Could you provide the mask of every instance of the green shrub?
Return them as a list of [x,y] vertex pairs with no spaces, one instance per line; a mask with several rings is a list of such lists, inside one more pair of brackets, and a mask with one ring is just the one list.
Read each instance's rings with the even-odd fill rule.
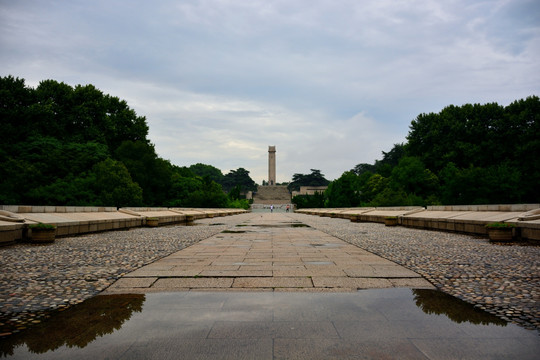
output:
[[236,208],[248,210],[250,208],[250,204],[248,200],[244,199],[240,199],[232,200],[229,199],[227,203],[227,207],[230,208]]
[[494,222],[496,223],[491,223],[484,226],[487,228],[511,228],[515,227],[515,225],[510,223],[498,222]]

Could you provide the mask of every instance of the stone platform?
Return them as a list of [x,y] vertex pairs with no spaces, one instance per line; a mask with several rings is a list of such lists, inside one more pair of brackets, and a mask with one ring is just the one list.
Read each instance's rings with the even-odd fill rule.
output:
[[230,230],[225,231],[126,275],[110,287],[105,293],[119,293],[200,290],[314,291],[356,291],[360,289],[401,287],[434,288],[431,284],[416,273],[385,259],[296,221],[282,213],[265,213],[250,219]]
[[39,223],[51,224],[56,226],[56,236],[69,236],[95,232],[126,229],[144,226],[148,218],[157,218],[160,225],[180,224],[200,219],[239,214],[247,212],[241,209],[204,209],[182,208],[129,208],[68,206],[35,206],[1,205],[0,210],[0,245],[10,244],[16,241],[27,241],[31,236],[29,225]]
[[515,225],[515,238],[533,241],[540,241],[540,204],[517,204],[505,205],[470,205],[448,206],[408,207],[355,208],[313,209],[306,209],[296,210],[296,212],[305,214],[349,219],[355,222],[374,222],[383,223],[386,217],[396,217],[399,225],[429,230],[435,230],[455,232],[473,235],[487,236],[485,225],[495,222],[506,222]]
[[[264,358],[342,358],[423,358],[434,359],[471,358],[536,358],[540,344],[536,331],[522,329],[539,329],[538,261],[540,248],[521,244],[502,246],[490,244],[486,239],[445,232],[386,226],[376,223],[358,223],[343,219],[273,212],[247,214],[215,219],[207,218],[195,221],[194,226],[168,226],[65,237],[49,245],[18,244],[1,248],[0,327],[0,350],[17,358],[98,358],[103,354],[119,358],[177,358],[178,354],[202,358]],[[85,342],[89,338],[87,347],[60,346],[73,340]],[[431,286],[457,297],[441,302],[442,293]],[[103,336],[108,325],[113,333]],[[83,334],[78,324],[85,324]],[[34,355],[37,343],[40,353]],[[42,354],[44,347],[52,350]]]

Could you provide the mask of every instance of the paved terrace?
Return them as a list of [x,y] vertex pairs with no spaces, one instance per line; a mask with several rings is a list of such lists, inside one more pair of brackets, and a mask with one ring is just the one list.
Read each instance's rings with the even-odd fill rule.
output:
[[456,234],[399,227],[389,228],[377,223],[354,223],[349,220],[317,217],[299,214],[267,213],[250,213],[234,216],[196,220],[197,226],[170,226],[155,228],[140,228],[61,238],[51,245],[18,244],[1,248],[0,303],[0,333],[5,336],[23,329],[30,323],[39,322],[48,310],[61,309],[77,304],[100,293],[161,292],[174,290],[273,291],[342,292],[370,288],[409,287],[438,288],[507,320],[529,328],[540,329],[539,273],[540,247],[519,245],[502,246],[490,244],[487,239]]
[[39,223],[51,224],[56,226],[56,236],[73,236],[88,233],[113,230],[123,230],[146,225],[148,217],[157,219],[160,225],[189,223],[198,219],[228,216],[247,212],[242,209],[160,208],[137,208],[95,207],[73,206],[34,206],[0,205],[0,246],[12,244],[18,241],[28,241],[31,237],[31,230],[28,225]]
[[289,216],[283,213],[265,214],[256,215],[233,228],[201,241],[196,244],[128,274],[107,289],[104,294],[164,291],[210,290],[297,291],[356,291],[360,289],[402,287],[425,288],[435,287],[416,273],[392,262],[297,221],[294,216]]

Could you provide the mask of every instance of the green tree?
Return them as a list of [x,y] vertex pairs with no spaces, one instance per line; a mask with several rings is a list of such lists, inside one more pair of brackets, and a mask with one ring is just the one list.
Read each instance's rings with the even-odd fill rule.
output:
[[342,176],[329,184],[327,189],[325,192],[326,202],[326,206],[331,208],[344,207],[356,207],[360,205],[361,197],[359,178],[355,173],[349,171],[342,174]]
[[115,206],[119,207],[126,206],[139,206],[143,203],[142,190],[139,185],[133,182],[127,168],[120,162],[109,158],[93,166],[93,172],[95,176],[95,183],[94,185],[98,198],[99,205],[106,206]]
[[297,195],[293,197],[291,201],[296,205],[297,209],[308,208],[323,208],[325,205],[325,201],[324,192],[316,192],[312,195]]
[[376,166],[371,164],[363,163],[356,165],[351,171],[360,176],[366,173],[370,173],[372,174],[376,172]]
[[143,190],[143,197],[145,205],[156,206],[160,206],[166,202],[168,193],[171,186],[172,172],[172,165],[167,161],[158,157],[152,144],[142,141],[124,141],[118,148],[115,153],[116,159],[122,162],[129,171],[133,178]]
[[195,174],[203,178],[207,177],[211,180],[217,183],[222,183],[224,175],[219,169],[211,165],[201,164],[203,163],[198,163],[193,165],[189,166],[189,170]]
[[402,157],[397,166],[393,168],[390,180],[390,186],[392,186],[396,189],[402,189],[405,193],[427,198],[428,197],[435,194],[439,187],[439,181],[436,175],[426,168],[420,159],[416,157]]
[[227,197],[223,191],[221,186],[213,181],[207,178],[201,180],[201,187],[197,190],[189,194],[186,200],[186,206],[192,207],[213,208],[222,208],[226,207],[228,202]]
[[380,174],[385,177],[390,177],[393,168],[398,165],[400,160],[406,153],[405,144],[394,144],[393,148],[388,152],[382,152],[383,156],[383,160],[376,160],[374,165],[375,169],[375,172]]
[[[0,123],[2,130],[0,137],[0,203],[17,203],[61,205],[86,205],[98,201],[98,194],[93,193],[96,179],[89,170],[113,155],[122,141],[139,141],[146,142],[148,128],[144,117],[139,117],[125,103],[117,98],[106,95],[91,85],[73,87],[53,80],[44,80],[35,89],[25,86],[24,80],[9,76],[0,78]],[[158,176],[163,174],[156,165],[152,170]],[[162,168],[169,166],[167,162],[161,159]]]
[[384,177],[379,174],[374,174],[368,177],[359,177],[361,203],[367,206],[373,201],[376,196],[387,188],[390,179]]
[[224,177],[221,184],[222,184],[224,191],[228,192],[234,188],[234,187],[239,186],[242,192],[249,191],[257,191],[257,185],[249,175],[249,171],[243,168],[239,168],[236,170],[232,170],[227,174]]
[[94,172],[86,173],[87,172],[76,175],[71,174],[66,177],[57,179],[50,184],[42,185],[28,190],[28,196],[34,201],[31,203],[37,203],[45,205],[52,205],[62,204],[70,206],[90,206],[103,205],[98,196],[95,190],[96,180]]
[[312,174],[304,174],[296,173],[293,175],[292,180],[287,187],[290,192],[295,191],[299,191],[301,186],[325,186],[330,183],[324,176],[320,170],[314,169],[310,169]]

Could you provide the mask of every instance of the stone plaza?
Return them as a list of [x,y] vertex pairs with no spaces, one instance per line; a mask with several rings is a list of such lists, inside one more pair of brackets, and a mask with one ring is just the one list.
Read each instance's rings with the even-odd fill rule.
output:
[[[177,358],[180,351],[183,358],[416,358],[439,359],[466,358],[535,358],[540,349],[538,275],[540,248],[522,243],[507,245],[492,244],[487,239],[453,233],[400,227],[387,227],[380,223],[356,223],[347,219],[288,213],[255,212],[224,217],[195,219],[194,226],[172,225],[155,228],[137,228],[62,238],[49,245],[19,244],[2,248],[2,352],[14,358],[72,358],[78,356],[100,358]],[[55,330],[60,338],[40,352],[35,349],[33,338],[46,331],[51,337],[63,315],[80,312],[95,299],[116,299],[126,307],[134,296],[142,310],[122,319],[127,329],[117,325],[105,333],[101,330],[77,348],[63,346],[81,335]],[[453,295],[453,299],[471,307],[442,302],[442,307],[432,307],[441,301],[437,293]],[[93,333],[93,326],[103,329],[100,321],[88,318],[86,332]],[[125,331],[132,327],[151,332],[144,336]],[[438,314],[427,316],[426,305]],[[77,315],[69,315],[70,321],[77,321]],[[17,351],[25,343],[29,350]]]

